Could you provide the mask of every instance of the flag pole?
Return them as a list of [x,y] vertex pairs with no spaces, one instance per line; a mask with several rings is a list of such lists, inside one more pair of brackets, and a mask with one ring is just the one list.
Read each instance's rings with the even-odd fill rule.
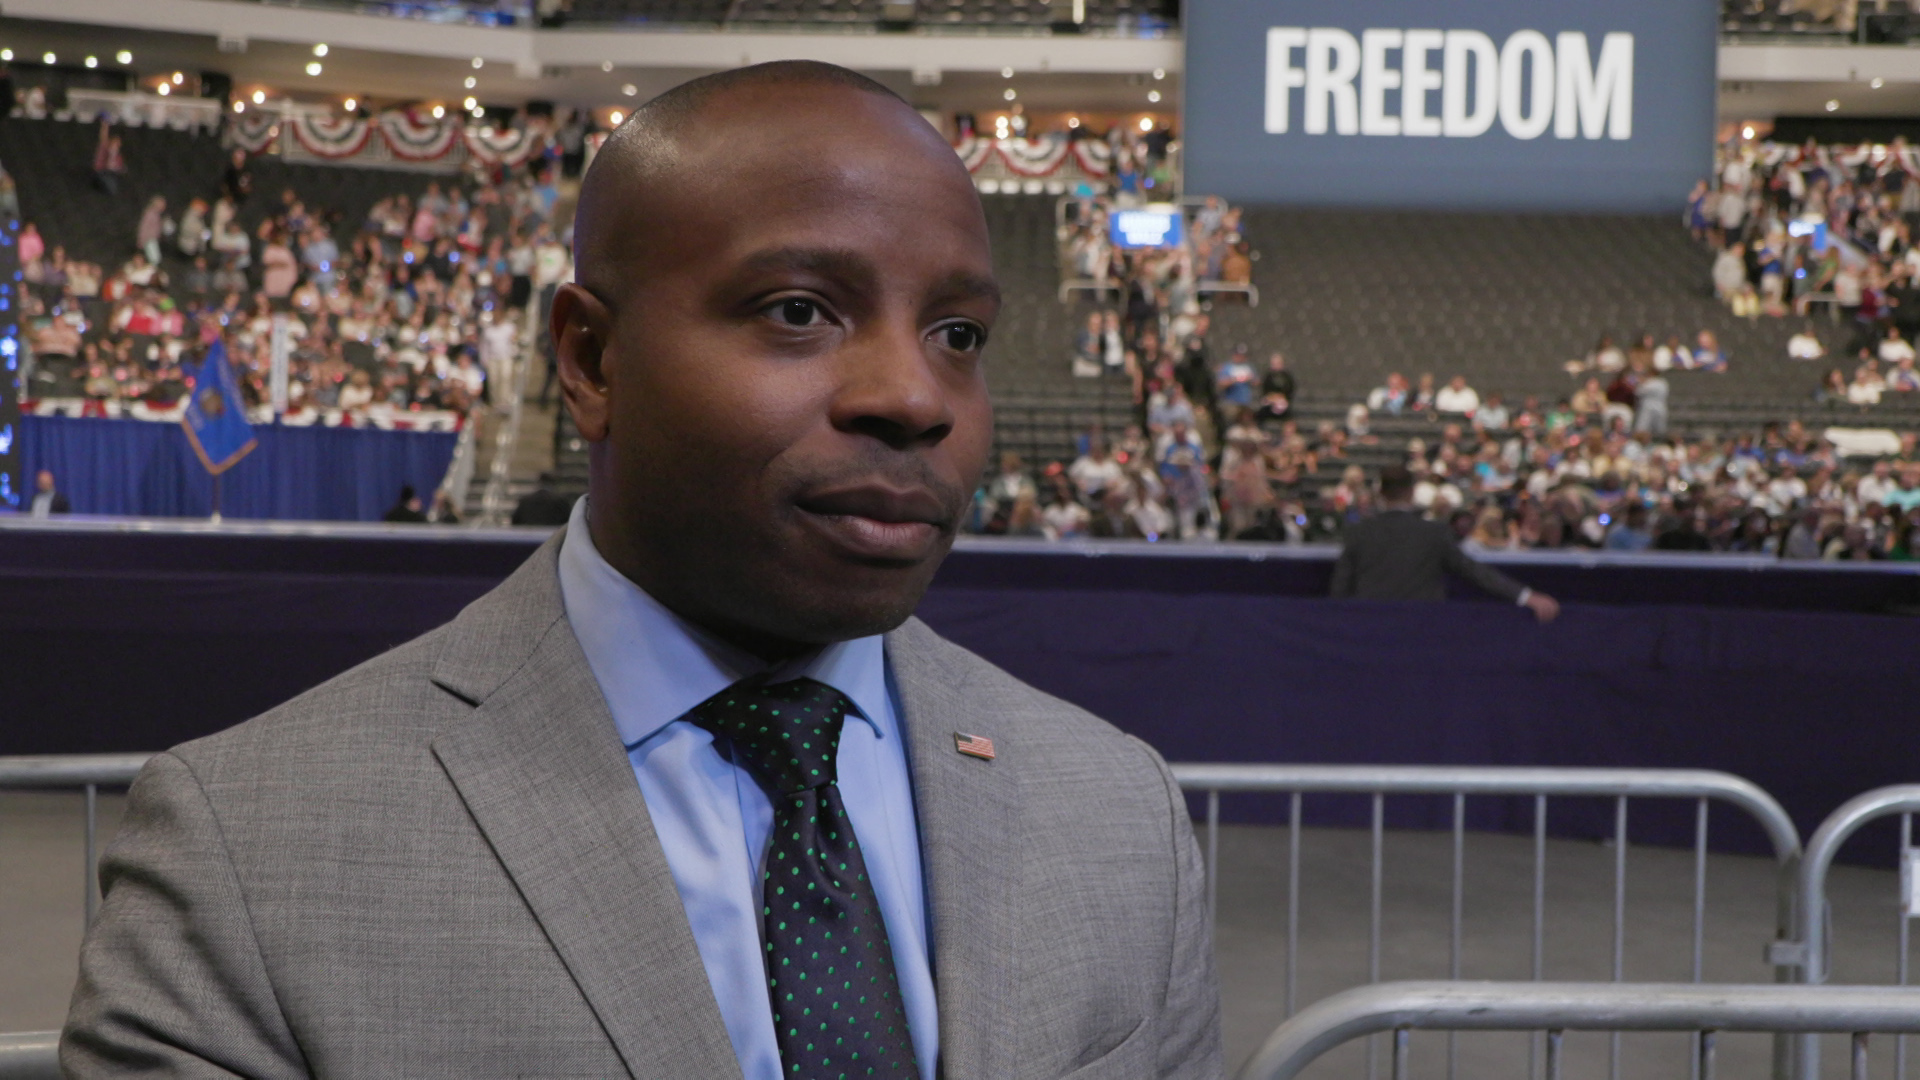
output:
[[213,475],[212,511],[210,517],[212,523],[217,524],[221,522],[222,518],[221,512],[222,476],[219,472]]

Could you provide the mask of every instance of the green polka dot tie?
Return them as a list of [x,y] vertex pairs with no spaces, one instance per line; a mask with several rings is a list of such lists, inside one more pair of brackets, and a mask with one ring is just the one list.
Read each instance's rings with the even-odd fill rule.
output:
[[834,688],[807,678],[769,685],[756,678],[742,681],[697,706],[685,718],[731,744],[734,761],[750,769],[773,803],[774,821],[762,884],[765,948],[774,1023],[786,1075],[807,1080],[871,1077],[912,1079],[918,1074],[888,938],[867,870],[836,784],[836,756],[844,719],[855,706]]

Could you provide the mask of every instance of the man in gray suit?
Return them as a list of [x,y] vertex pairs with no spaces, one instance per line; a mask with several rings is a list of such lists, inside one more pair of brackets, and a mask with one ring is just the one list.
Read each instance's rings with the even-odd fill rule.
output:
[[1414,482],[1410,471],[1401,465],[1382,468],[1379,484],[1381,512],[1347,529],[1330,587],[1333,597],[1378,600],[1445,601],[1447,574],[1456,575],[1492,595],[1531,610],[1540,623],[1551,622],[1560,613],[1557,600],[1465,555],[1446,525],[1425,519],[1412,505]]
[[451,623],[237,728],[160,754],[140,776],[103,869],[105,900],[85,947],[61,1057],[69,1076],[821,1078],[1209,1078],[1221,1075],[1217,995],[1200,865],[1182,793],[1152,750],[1080,710],[1029,688],[911,619],[982,473],[992,434],[980,354],[999,307],[982,211],[967,174],[936,131],[884,87],[829,65],[784,62],[698,79],[645,106],[608,140],[584,182],[575,232],[579,279],[556,295],[551,321],[566,404],[592,448],[590,490],[561,535]]

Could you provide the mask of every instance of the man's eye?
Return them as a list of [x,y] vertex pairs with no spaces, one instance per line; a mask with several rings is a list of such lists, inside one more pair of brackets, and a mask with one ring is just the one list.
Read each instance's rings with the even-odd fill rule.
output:
[[978,350],[984,345],[985,334],[979,327],[965,323],[956,323],[939,328],[936,333],[939,341],[944,347],[961,352],[968,352]]
[[770,306],[769,313],[777,320],[791,327],[802,327],[813,325],[821,315],[820,305],[814,301],[802,298],[790,298],[776,303]]

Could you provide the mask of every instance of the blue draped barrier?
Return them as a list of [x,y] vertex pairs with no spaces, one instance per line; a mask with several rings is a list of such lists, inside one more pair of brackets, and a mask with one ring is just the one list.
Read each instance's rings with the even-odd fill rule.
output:
[[[394,505],[401,486],[410,484],[425,498],[440,485],[458,440],[455,434],[366,429],[256,425],[257,448],[221,477],[221,511],[224,517],[284,520],[377,520]],[[179,424],[127,420],[24,417],[20,433],[27,482],[42,468],[51,470],[75,513],[159,517],[207,517],[212,510],[213,480],[198,461]]]

